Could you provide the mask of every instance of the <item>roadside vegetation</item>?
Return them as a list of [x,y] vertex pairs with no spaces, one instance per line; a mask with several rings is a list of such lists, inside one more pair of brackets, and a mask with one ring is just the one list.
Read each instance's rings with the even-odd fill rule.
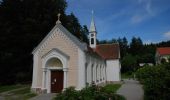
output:
[[0,93],[12,90],[19,88],[21,88],[25,86],[23,85],[7,85],[3,86],[0,86]]
[[143,85],[145,100],[170,100],[170,63],[165,63],[160,65],[154,66],[144,66],[144,67],[137,70],[136,74],[137,78]]
[[10,85],[8,86],[0,86],[0,96],[4,97],[5,99],[6,100],[26,100],[32,97],[36,96],[36,94],[32,93],[30,90],[30,85]]
[[110,84],[103,87],[95,86],[93,86],[87,87],[79,91],[75,90],[75,88],[73,87],[68,88],[64,91],[62,93],[58,94],[57,95],[54,99],[55,100],[110,100],[108,99],[113,100],[125,100],[125,98],[124,97],[114,93],[119,89],[121,85],[119,84]]

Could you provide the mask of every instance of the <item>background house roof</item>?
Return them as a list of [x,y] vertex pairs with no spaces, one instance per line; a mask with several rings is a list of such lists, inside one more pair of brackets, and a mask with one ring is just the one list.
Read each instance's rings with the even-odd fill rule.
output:
[[119,49],[119,44],[99,44],[101,45],[97,45],[95,51],[104,59],[119,59],[120,58]]
[[159,47],[161,48],[157,48],[157,52],[161,55],[170,55],[170,47]]

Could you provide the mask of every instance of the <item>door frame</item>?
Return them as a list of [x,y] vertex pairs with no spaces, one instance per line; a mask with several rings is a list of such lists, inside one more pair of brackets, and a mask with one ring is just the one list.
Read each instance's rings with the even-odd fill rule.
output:
[[[54,71],[60,72],[61,71],[62,73],[62,82],[63,80],[62,84],[63,82],[62,87],[63,89],[62,90],[63,92],[64,86],[64,71],[63,70],[50,70],[51,74],[50,78],[51,76],[52,76],[52,71],[56,72]],[[51,78],[50,80],[50,92],[53,93],[51,87],[52,89],[51,82],[52,84]]]
[[[42,88],[41,86],[42,91],[45,91],[45,93],[51,93],[51,71],[54,70],[62,70],[64,74],[63,83],[63,91],[66,87],[67,89],[67,78],[68,68],[68,64],[69,56],[68,56],[56,48],[54,49],[53,49],[46,54],[42,57],[42,73],[43,71],[42,78]],[[52,58],[56,58],[58,59],[62,62],[63,66],[64,67],[50,67],[45,64]]]
[[47,68],[46,77],[45,75],[46,79],[45,81],[47,81],[44,83],[47,83],[45,87],[46,87],[47,93],[51,93],[51,71],[59,70],[64,72],[62,73],[64,74],[63,77],[63,88],[62,92],[66,87],[67,89],[67,75],[68,69],[66,68],[57,67],[56,69],[54,68]]

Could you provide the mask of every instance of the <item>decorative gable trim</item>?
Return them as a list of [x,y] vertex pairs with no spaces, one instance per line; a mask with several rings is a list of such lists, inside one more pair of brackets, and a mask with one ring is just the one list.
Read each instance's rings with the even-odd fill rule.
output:
[[57,52],[63,56],[67,59],[67,60],[71,57],[69,56],[60,50],[56,48],[54,48],[48,52],[44,55],[41,57],[43,58],[47,56],[48,55],[53,52]]
[[87,49],[87,44],[82,42],[79,40],[69,32],[66,28],[61,25],[62,24],[57,23],[53,28],[47,35],[39,44],[32,52],[32,54],[33,54],[41,48],[43,48],[49,43],[45,41],[48,41],[48,38],[53,38],[55,34],[55,29],[57,32],[58,30],[60,34],[62,31],[62,34],[64,34],[69,38],[70,38],[71,41],[75,44],[76,44],[77,47],[84,51],[85,50]]

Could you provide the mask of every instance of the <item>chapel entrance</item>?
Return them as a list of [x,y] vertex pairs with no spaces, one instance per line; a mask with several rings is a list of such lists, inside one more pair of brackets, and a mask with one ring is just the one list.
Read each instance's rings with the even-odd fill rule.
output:
[[51,93],[58,93],[62,91],[63,89],[63,71],[61,70],[53,70],[55,71],[51,71]]
[[49,69],[51,73],[50,78],[50,85],[51,91],[49,92],[54,93],[58,93],[62,91],[63,89],[64,78],[63,65],[60,59],[59,59],[55,57],[50,59],[49,59],[46,64],[47,68]]

